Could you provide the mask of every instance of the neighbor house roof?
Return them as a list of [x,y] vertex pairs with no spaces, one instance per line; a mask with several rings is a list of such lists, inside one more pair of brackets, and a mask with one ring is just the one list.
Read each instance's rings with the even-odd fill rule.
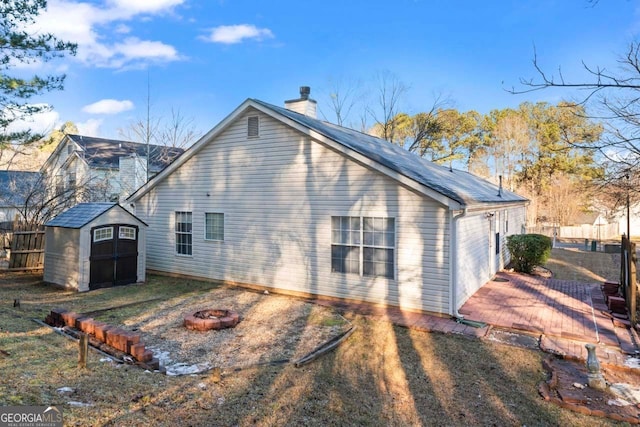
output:
[[348,155],[355,153],[362,159],[384,172],[427,189],[425,193],[448,205],[461,208],[482,205],[525,204],[527,199],[470,173],[438,165],[387,141],[370,135],[323,121],[255,99],[248,99],[188,150],[179,159],[142,187],[130,197],[132,201],[136,200],[200,150],[218,135],[234,120],[248,109],[253,108],[264,113],[316,138],[328,143]]
[[[130,214],[130,213],[116,203],[96,202],[92,203],[80,203],[70,208],[46,223],[45,226],[50,227],[55,227],[72,228],[76,229],[84,227],[87,224],[111,209],[117,206]],[[130,215],[143,223],[144,223],[132,214]]]
[[[119,158],[129,156],[134,154],[140,157],[147,157],[147,144],[134,142],[108,139],[69,134],[66,137],[73,141],[82,148],[81,156],[91,167],[116,169],[119,168]],[[149,154],[150,171],[156,173],[163,169],[185,151],[181,148],[164,146],[149,144]]]
[[[0,171],[0,206],[18,206],[24,204],[24,196],[28,194],[32,191],[30,184],[35,182],[40,176],[40,172],[14,171]],[[25,187],[27,191],[20,191],[20,187]]]

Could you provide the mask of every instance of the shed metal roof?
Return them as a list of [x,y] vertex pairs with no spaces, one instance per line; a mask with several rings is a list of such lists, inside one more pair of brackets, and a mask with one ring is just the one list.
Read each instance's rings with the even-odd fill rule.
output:
[[424,185],[441,194],[463,205],[469,205],[479,203],[493,203],[526,202],[526,198],[505,189],[500,190],[498,186],[468,172],[442,166],[421,157],[383,139],[323,121],[280,107],[259,100],[253,99],[252,101],[294,121],[393,170]]
[[118,203],[104,202],[94,202],[90,203],[80,203],[65,211],[46,223],[45,226],[50,227],[58,227],[79,229],[100,216],[109,210],[117,206],[129,214],[140,222],[144,224],[144,222],[140,220],[132,214],[121,207]]

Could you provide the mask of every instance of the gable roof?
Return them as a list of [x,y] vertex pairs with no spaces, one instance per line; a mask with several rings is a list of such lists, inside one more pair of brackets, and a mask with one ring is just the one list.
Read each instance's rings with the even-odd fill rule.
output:
[[131,196],[128,200],[135,201],[199,151],[224,130],[227,126],[248,109],[254,108],[340,151],[345,154],[374,168],[403,183],[407,184],[442,203],[453,208],[459,208],[483,205],[525,204],[527,199],[470,173],[437,165],[385,140],[350,129],[323,121],[255,99],[248,99],[195,144],[182,156]]
[[[24,197],[31,189],[30,184],[35,183],[40,177],[40,172],[14,171],[0,171],[0,206],[17,206],[25,204]],[[23,192],[19,191],[21,186],[26,187],[27,191]]]
[[90,222],[116,206],[129,214],[138,221],[144,224],[145,223],[123,208],[119,204],[115,203],[93,202],[95,203],[80,203],[70,208],[46,223],[45,226],[50,227],[55,227],[72,228],[76,229],[81,228]]
[[[100,138],[68,134],[67,137],[82,148],[82,157],[91,167],[100,168],[108,168],[115,169],[119,168],[119,161],[120,157],[130,156],[134,154],[140,157],[147,157],[147,144],[134,142]],[[155,145],[149,143],[149,160],[151,172],[158,172],[163,169],[185,151],[181,148]]]

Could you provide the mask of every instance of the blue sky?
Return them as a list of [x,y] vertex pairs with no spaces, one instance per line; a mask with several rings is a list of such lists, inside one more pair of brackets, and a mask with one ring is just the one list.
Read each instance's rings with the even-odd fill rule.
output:
[[284,100],[297,97],[299,85],[309,85],[321,111],[330,119],[329,96],[336,81],[350,87],[359,81],[363,94],[359,99],[374,107],[375,74],[391,73],[409,89],[402,101],[401,109],[412,114],[430,109],[435,96],[442,95],[461,111],[473,109],[483,113],[529,101],[557,102],[574,94],[564,90],[549,90],[522,95],[511,95],[504,90],[519,85],[520,78],[536,77],[531,63],[535,46],[541,66],[552,72],[561,66],[565,77],[579,79],[586,76],[580,62],[616,68],[616,60],[640,31],[640,0],[600,0],[595,6],[586,0],[442,1],[401,0],[391,1],[360,0],[311,2],[305,1],[191,0],[49,0],[48,9],[33,27],[37,31],[51,32],[79,45],[78,56],[13,71],[21,73],[67,73],[65,91],[49,93],[35,101],[52,104],[55,109],[31,125],[41,131],[68,121],[76,123],[84,134],[118,139],[118,129],[146,116],[148,82],[152,117],[169,117],[172,108],[193,121],[198,130],[206,132],[250,96],[281,106]]

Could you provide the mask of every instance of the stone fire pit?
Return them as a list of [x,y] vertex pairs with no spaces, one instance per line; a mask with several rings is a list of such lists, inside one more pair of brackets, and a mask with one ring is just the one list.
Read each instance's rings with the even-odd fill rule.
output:
[[240,319],[239,314],[235,311],[223,309],[208,309],[195,312],[184,317],[184,325],[187,329],[200,331],[215,330],[235,327],[238,323]]

